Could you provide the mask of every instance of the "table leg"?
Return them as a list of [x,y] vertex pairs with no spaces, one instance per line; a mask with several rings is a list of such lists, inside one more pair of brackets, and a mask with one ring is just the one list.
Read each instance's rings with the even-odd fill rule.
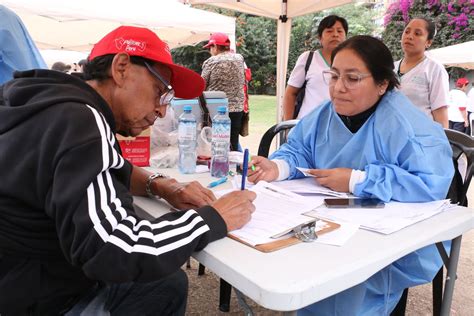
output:
[[449,262],[447,268],[447,274],[445,283],[445,287],[442,304],[441,311],[441,316],[449,316],[451,307],[455,281],[456,279],[456,275],[458,264],[459,259],[462,235],[457,237],[452,240]]

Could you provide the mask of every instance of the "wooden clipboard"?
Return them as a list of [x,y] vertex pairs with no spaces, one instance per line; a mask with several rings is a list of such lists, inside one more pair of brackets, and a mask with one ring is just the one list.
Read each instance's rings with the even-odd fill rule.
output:
[[[266,253],[275,251],[301,242],[303,242],[297,238],[293,236],[287,237],[289,238],[275,240],[275,241],[263,244],[259,244],[255,246],[251,245],[230,233],[228,237],[233,239],[258,250]],[[327,226],[320,230],[316,232],[317,235],[321,235],[332,231],[339,228],[341,225],[327,220],[318,219],[318,221],[324,222]]]

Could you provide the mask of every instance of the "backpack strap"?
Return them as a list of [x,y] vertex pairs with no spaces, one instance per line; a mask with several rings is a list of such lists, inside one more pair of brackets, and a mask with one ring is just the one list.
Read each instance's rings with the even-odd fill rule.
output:
[[293,117],[293,119],[296,119],[301,109],[301,108],[305,94],[306,85],[307,83],[307,78],[306,80],[307,73],[312,61],[314,53],[314,51],[310,51],[307,58],[305,66],[305,80],[297,95]]
[[209,111],[207,107],[207,103],[205,98],[203,94],[202,93],[199,97],[199,102],[203,115],[203,127],[208,126],[212,126],[212,120],[211,120]]
[[314,53],[314,51],[310,51],[310,52],[307,59],[305,66],[305,83],[306,81],[306,77],[307,73],[312,61]]

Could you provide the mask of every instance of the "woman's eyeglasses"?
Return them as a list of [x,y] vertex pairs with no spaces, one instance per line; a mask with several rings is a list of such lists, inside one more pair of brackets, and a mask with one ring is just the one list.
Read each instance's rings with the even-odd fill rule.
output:
[[160,93],[160,104],[163,105],[168,105],[172,101],[175,96],[175,94],[174,90],[170,84],[166,82],[162,76],[149,64],[145,61],[145,65],[152,75],[158,79],[165,87],[165,92],[161,94],[161,90]]
[[349,73],[346,73],[342,74],[342,75],[330,70],[326,70],[322,72],[322,73],[324,81],[327,85],[331,86],[335,85],[340,78],[341,78],[344,85],[347,89],[356,89],[359,85],[362,80],[373,75],[369,74]]

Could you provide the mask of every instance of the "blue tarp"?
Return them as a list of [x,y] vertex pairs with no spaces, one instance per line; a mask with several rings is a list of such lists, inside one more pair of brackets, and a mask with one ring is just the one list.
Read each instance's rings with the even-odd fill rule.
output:
[[22,70],[38,68],[47,68],[47,66],[26,28],[19,17],[12,11],[4,6],[0,5],[0,84],[1,84],[13,78],[13,72],[17,70]]

